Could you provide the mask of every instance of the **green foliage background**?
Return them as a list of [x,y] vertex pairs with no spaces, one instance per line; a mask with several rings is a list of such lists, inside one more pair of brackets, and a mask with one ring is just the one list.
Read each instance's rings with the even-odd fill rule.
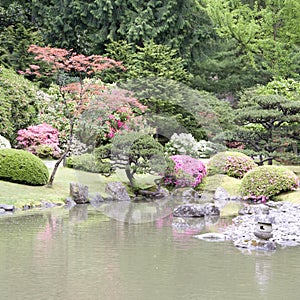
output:
[[32,82],[17,74],[14,71],[0,66],[0,103],[1,101],[0,110],[0,134],[9,139],[13,145],[16,143],[17,131],[20,129],[26,128],[30,125],[34,124],[36,120],[39,108],[39,103],[37,100],[37,88]]

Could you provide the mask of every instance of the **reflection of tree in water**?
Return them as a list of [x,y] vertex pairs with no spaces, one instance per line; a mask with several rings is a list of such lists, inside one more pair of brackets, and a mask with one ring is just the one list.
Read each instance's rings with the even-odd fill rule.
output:
[[73,208],[69,210],[69,222],[74,223],[82,222],[87,220],[88,218],[88,205],[86,204],[80,204],[82,205],[77,205],[73,207]]
[[46,217],[46,223],[45,228],[37,233],[37,240],[46,242],[50,242],[52,240],[55,233],[60,226],[61,220],[56,216],[51,214],[47,214]]
[[127,223],[139,224],[142,223],[153,222],[157,220],[165,217],[171,214],[174,208],[175,202],[170,198],[165,198],[151,202],[147,202],[139,203],[137,202],[123,201],[107,203],[98,209],[102,210],[108,216],[119,221]]
[[43,227],[43,229],[39,231],[36,235],[34,250],[35,264],[39,266],[47,265],[49,257],[51,257],[53,253],[55,246],[55,239],[57,234],[62,231],[63,225],[63,221],[62,217],[49,213],[43,216],[46,218],[46,223]]

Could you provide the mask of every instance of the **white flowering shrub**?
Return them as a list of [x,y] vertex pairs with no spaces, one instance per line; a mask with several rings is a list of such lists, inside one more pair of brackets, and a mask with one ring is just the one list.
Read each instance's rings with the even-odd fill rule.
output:
[[73,156],[78,156],[86,153],[90,151],[88,150],[92,150],[92,147],[89,147],[85,144],[81,142],[78,138],[74,137],[73,136],[72,146],[71,144],[70,154]]
[[190,134],[182,133],[178,134],[174,133],[169,142],[165,146],[166,153],[169,155],[188,155],[195,158],[204,158],[209,157],[217,152],[217,148],[215,144],[211,142],[203,140],[198,141]]
[[9,148],[11,148],[11,144],[10,144],[9,140],[8,140],[2,136],[0,134],[0,149]]

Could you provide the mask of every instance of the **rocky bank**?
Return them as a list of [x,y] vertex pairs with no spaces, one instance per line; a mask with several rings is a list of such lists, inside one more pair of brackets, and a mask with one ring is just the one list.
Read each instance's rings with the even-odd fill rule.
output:
[[[275,202],[271,201],[265,204],[248,205],[241,209],[238,216],[232,220],[232,224],[225,228],[222,233],[198,235],[195,237],[204,240],[217,240],[221,241],[228,240],[232,241],[236,247],[245,248],[252,250],[265,250],[267,251],[274,250],[278,247],[287,247],[300,245],[300,205],[287,202]],[[260,230],[258,224],[269,223],[271,233],[269,238],[258,238],[256,232]]]

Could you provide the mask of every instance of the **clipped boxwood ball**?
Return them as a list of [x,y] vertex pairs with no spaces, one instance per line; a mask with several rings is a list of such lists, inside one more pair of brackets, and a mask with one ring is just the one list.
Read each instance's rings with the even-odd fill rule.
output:
[[30,185],[45,185],[47,182],[49,177],[49,173],[47,168],[41,159],[28,152],[23,150],[9,149],[0,149],[0,179],[2,180],[19,183]]
[[260,202],[264,202],[268,200],[274,196],[279,194],[282,192],[294,190],[299,187],[299,180],[297,176],[290,170],[284,167],[280,166],[273,166],[267,165],[258,167],[250,171],[246,174],[242,180],[241,187],[241,193],[245,200],[251,200]]
[[251,157],[239,152],[229,151],[224,151],[226,152],[221,152],[217,154],[212,157],[208,164],[208,171],[209,175],[221,174],[225,174],[231,177],[242,178],[247,172],[251,170],[257,166]]

